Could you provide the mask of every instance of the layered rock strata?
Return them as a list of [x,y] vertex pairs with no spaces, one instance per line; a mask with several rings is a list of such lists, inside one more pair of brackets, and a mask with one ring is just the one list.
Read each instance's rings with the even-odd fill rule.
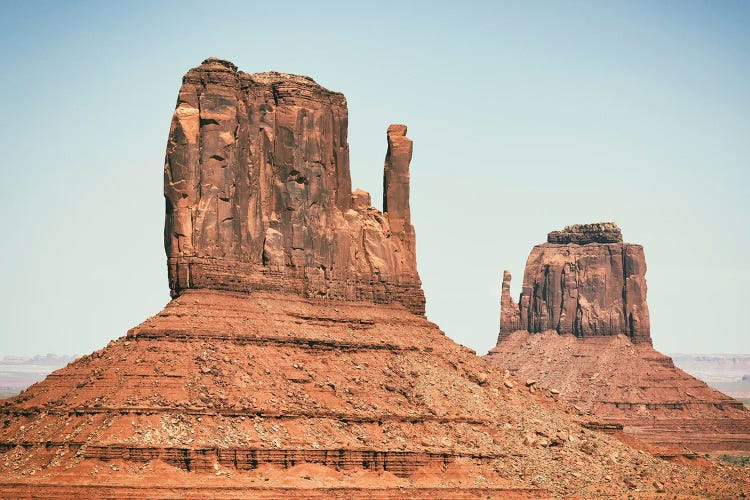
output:
[[623,243],[620,229],[613,222],[568,226],[564,230],[549,233],[547,243],[535,246],[528,258],[524,272],[522,293],[517,305],[510,296],[510,273],[504,274],[499,341],[518,329],[534,333],[551,330],[580,337],[608,336],[622,334],[634,341],[651,343],[649,314],[646,299],[646,264],[642,245]]
[[650,338],[643,248],[639,245],[623,244],[619,227],[611,223],[572,226],[549,234],[548,243],[535,246],[527,262],[519,307],[510,297],[510,273],[504,273],[501,301],[501,327],[497,345],[486,358],[499,369],[506,370],[530,382],[531,390],[551,390],[565,401],[611,425],[622,425],[626,432],[653,445],[688,448],[697,452],[750,452],[750,412],[738,401],[715,390],[676,367],[670,358],[652,348]]
[[623,496],[629,491],[740,495],[750,487],[746,472],[709,463],[703,469],[667,462],[624,445],[613,436],[590,430],[608,427],[581,423],[578,414],[543,395],[529,393],[509,374],[493,374],[476,353],[454,343],[422,315],[421,296],[413,255],[414,235],[409,218],[408,173],[411,145],[402,126],[389,127],[383,214],[371,208],[368,194],[348,189],[343,96],[326,92],[307,78],[276,74],[244,75],[227,62],[210,60],[186,76],[171,133],[166,172],[167,214],[166,232],[173,300],[160,312],[103,349],[79,359],[0,406],[0,497],[15,498],[430,498],[546,498],[552,495]]
[[265,290],[342,300],[368,300],[380,303],[400,302],[417,314],[424,314],[424,297],[416,267],[415,243],[409,208],[409,167],[413,142],[406,137],[406,125],[393,125],[387,130],[388,150],[385,163],[383,213],[370,206],[369,195],[360,191],[352,193],[347,136],[348,109],[344,95],[327,90],[307,77],[274,72],[246,74],[231,63],[212,58],[185,74],[170,129],[164,173],[166,206],[165,243],[168,259],[170,287],[174,296],[191,287],[246,292]]
[[694,452],[725,453],[750,453],[750,413],[740,402],[718,391],[674,366],[672,360],[645,343],[634,343],[623,335],[582,339],[552,331],[536,334],[518,331],[501,340],[486,358],[499,369],[507,370],[524,380],[533,381],[536,390],[554,390],[561,399],[605,422],[624,426],[625,432],[653,445],[686,448]]
[[623,243],[621,230],[614,222],[602,222],[600,223],[578,224],[567,226],[561,231],[553,231],[548,233],[547,242],[554,244],[574,244],[583,245],[591,243]]
[[577,494],[623,495],[632,490],[655,494],[661,487],[676,492],[739,494],[750,487],[741,469],[694,468],[644,454],[622,444],[615,436],[592,431],[578,424],[591,420],[541,394],[530,394],[515,377],[495,373],[471,351],[450,341],[435,325],[399,305],[314,299],[276,292],[237,293],[199,289],[185,291],[160,312],[103,349],[81,358],[0,407],[0,498],[134,498],[175,498],[185,494],[215,498],[392,498],[406,493],[415,498],[527,498]]

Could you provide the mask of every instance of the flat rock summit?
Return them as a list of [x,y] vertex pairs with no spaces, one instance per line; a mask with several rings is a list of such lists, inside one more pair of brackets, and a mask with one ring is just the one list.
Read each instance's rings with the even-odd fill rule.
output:
[[[305,77],[273,72],[246,74],[227,61],[211,58],[185,74],[170,129],[164,171],[165,243],[171,301],[159,312],[102,349],[78,359],[0,406],[0,498],[419,498],[424,499],[655,496],[663,494],[736,497],[750,492],[746,469],[702,458],[656,455],[646,443],[614,430],[548,391],[530,391],[520,379],[452,341],[424,315],[425,300],[417,270],[409,201],[409,170],[413,146],[405,125],[391,125],[385,132],[383,211],[373,208],[368,193],[351,188],[345,97]],[[571,329],[583,336],[623,333],[647,346],[648,324],[640,254],[597,243],[610,257],[610,267],[597,270],[608,279],[620,275],[618,293],[628,292],[627,299],[596,299],[598,279],[572,279],[570,255],[555,273],[580,287],[578,303],[591,301],[584,315],[565,308],[574,319],[544,308],[570,299],[531,299],[513,321]],[[587,228],[562,237],[585,241]]]

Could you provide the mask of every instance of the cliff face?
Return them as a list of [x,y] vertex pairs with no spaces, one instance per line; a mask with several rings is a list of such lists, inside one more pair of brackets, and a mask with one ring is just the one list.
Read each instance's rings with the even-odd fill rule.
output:
[[572,334],[578,337],[611,336],[621,334],[628,336],[635,342],[651,342],[648,308],[646,301],[645,258],[642,246],[623,242],[620,230],[613,222],[572,226],[548,234],[548,242],[534,247],[526,263],[521,296],[517,305],[510,296],[510,273],[505,276],[503,282],[501,321],[499,341],[518,329],[533,333],[554,330],[561,334]]
[[406,136],[406,125],[393,125],[387,130],[388,150],[384,166],[384,214],[370,206],[369,195],[361,190],[352,194],[347,137],[348,112],[345,96],[319,86],[311,78],[272,72],[246,75],[229,62],[210,58],[184,76],[170,130],[165,166],[164,192],[166,200],[165,242],[172,295],[177,297],[184,289],[199,288],[246,292],[265,290],[344,300],[367,300],[380,303],[399,302],[418,315],[424,313],[424,296],[416,268],[415,239],[409,211],[409,167],[413,144]]
[[737,401],[717,391],[675,367],[671,359],[651,347],[645,276],[646,268],[643,248],[639,245],[623,243],[620,229],[613,223],[574,225],[549,233],[547,243],[535,246],[526,263],[522,292],[518,305],[510,296],[510,273],[505,272],[502,286],[500,335],[497,344],[486,357],[492,365],[528,380],[529,391],[549,390],[565,401],[605,422],[624,426],[625,432],[654,445],[672,447],[688,447],[694,451],[745,453],[750,449],[750,413]]

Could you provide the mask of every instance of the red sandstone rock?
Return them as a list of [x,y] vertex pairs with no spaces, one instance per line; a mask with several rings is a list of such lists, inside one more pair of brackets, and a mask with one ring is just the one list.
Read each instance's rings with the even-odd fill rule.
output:
[[15,498],[396,498],[524,498],[556,495],[623,496],[633,489],[647,496],[664,487],[679,494],[738,496],[749,489],[746,471],[709,462],[704,470],[668,462],[638,451],[586,424],[546,395],[532,394],[508,373],[498,377],[474,352],[452,342],[420,313],[423,302],[414,261],[408,198],[408,164],[412,147],[403,126],[389,128],[383,215],[371,207],[368,193],[350,190],[346,157],[345,102],[340,94],[329,93],[307,78],[271,73],[244,75],[228,62],[209,60],[186,76],[172,128],[165,172],[167,204],[166,243],[174,299],[160,312],[105,348],[73,362],[15,398],[0,403],[0,497]]
[[502,337],[504,332],[512,332],[525,329],[525,327],[521,322],[519,307],[512,298],[510,292],[511,274],[507,269],[503,273],[501,296],[501,309],[500,334]]
[[518,331],[501,340],[486,358],[500,370],[508,370],[521,379],[533,379],[535,390],[557,390],[561,399],[605,422],[624,426],[625,432],[650,444],[674,448],[685,447],[695,452],[726,453],[750,453],[750,412],[738,401],[716,390],[674,366],[670,358],[660,353],[647,343],[634,343],[622,335],[595,338],[577,338],[571,335],[561,335],[553,331],[535,334]]
[[620,228],[615,224],[611,222],[601,222],[603,223],[578,224],[565,227],[563,231],[554,231],[549,233],[547,239],[547,243],[562,244],[577,244],[582,245],[592,243],[622,243],[623,240]]
[[469,350],[450,341],[434,324],[396,304],[337,301],[271,292],[249,294],[198,289],[185,291],[161,312],[129,331],[128,335],[54,373],[15,398],[0,404],[0,498],[90,498],[113,497],[175,498],[188,492],[196,497],[227,498],[234,496],[301,498],[390,498],[407,494],[416,498],[521,498],[572,495],[624,496],[630,489],[653,495],[655,479],[675,493],[738,495],[750,487],[746,470],[728,467],[720,470],[711,462],[703,469],[668,462],[623,445],[618,438],[580,426],[592,419],[573,414],[539,391],[534,395],[514,376],[489,373],[489,366]]
[[412,241],[414,236],[410,220],[409,191],[409,165],[412,157],[413,145],[412,141],[406,137],[407,129],[406,125],[390,125],[387,130],[388,146],[384,170],[383,201],[383,210],[388,215],[392,231],[398,235],[410,233]]
[[548,243],[535,246],[527,260],[518,308],[520,327],[516,321],[515,305],[509,295],[509,285],[503,284],[503,306],[512,309],[501,313],[500,340],[516,330],[526,330],[533,333],[554,330],[561,334],[570,333],[579,337],[608,336],[622,334],[628,336],[635,342],[651,342],[645,278],[646,266],[643,248],[639,245],[623,243],[619,229],[613,222],[571,226],[562,231],[548,234]]
[[311,78],[273,72],[246,75],[229,62],[211,58],[185,75],[170,130],[165,166],[165,195],[167,202],[165,242],[169,265],[170,287],[174,296],[191,287],[246,292],[265,290],[344,300],[367,300],[382,303],[398,301],[417,314],[424,314],[424,296],[416,267],[415,239],[409,211],[409,164],[413,147],[402,124],[388,128],[388,152],[384,169],[384,214],[363,203],[361,192],[354,201],[351,186],[347,132],[348,111],[345,96],[319,86]]
[[519,377],[532,380],[531,388],[548,390],[564,400],[610,424],[624,426],[625,432],[652,444],[663,446],[687,446],[696,452],[750,452],[750,412],[739,402],[713,389],[674,366],[671,359],[651,348],[645,278],[646,266],[642,246],[622,243],[620,229],[612,223],[570,226],[563,231],[550,233],[546,244],[534,246],[524,271],[524,284],[519,306],[510,298],[510,274],[506,271],[503,278],[501,302],[501,327],[497,345],[486,358],[500,370],[508,370]]

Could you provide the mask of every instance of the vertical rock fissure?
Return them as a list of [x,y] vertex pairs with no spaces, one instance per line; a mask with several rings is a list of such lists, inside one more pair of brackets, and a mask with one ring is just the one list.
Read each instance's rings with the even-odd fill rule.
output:
[[[625,335],[635,342],[651,342],[648,311],[646,300],[645,261],[641,245],[623,243],[620,229],[613,222],[570,226],[563,230],[549,233],[547,243],[535,246],[528,259],[524,273],[524,285],[519,301],[519,326],[523,325],[531,334],[553,329],[561,334],[570,333],[578,337]],[[510,325],[510,316],[501,313],[501,321]]]
[[627,267],[627,245],[623,245],[622,254],[623,284],[621,293],[622,297],[622,314],[628,328],[628,336],[633,340],[635,336],[633,329],[632,319],[630,317],[628,306],[627,281],[629,274],[629,270]]
[[[409,173],[413,142],[406,136],[406,125],[391,125],[387,132],[388,146],[384,168],[384,204],[389,208],[384,214],[369,206],[369,194],[365,205],[353,209],[347,138],[348,113],[345,96],[321,87],[310,78],[274,72],[251,74],[238,72],[233,64],[212,58],[185,74],[171,130],[165,172],[166,221],[165,239],[172,296],[192,287],[245,292],[256,290],[288,290],[306,296],[348,300],[366,300],[380,303],[399,302],[416,314],[424,314],[424,296],[416,267],[415,237],[409,209]],[[189,140],[181,140],[182,121],[188,112],[198,121]],[[188,237],[176,235],[187,217],[191,226]],[[184,195],[179,215],[173,201]]]

